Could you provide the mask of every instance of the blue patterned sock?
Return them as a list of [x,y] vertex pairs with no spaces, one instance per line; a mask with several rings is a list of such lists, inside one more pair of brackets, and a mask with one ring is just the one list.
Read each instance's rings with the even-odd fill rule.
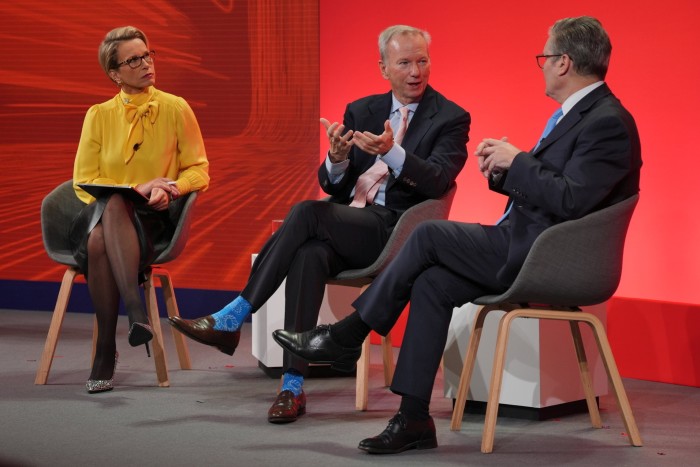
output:
[[220,331],[226,331],[233,332],[239,330],[246,317],[251,313],[252,305],[240,295],[238,297],[220,310],[212,315],[215,321],[214,329]]
[[304,377],[296,371],[292,370],[289,370],[283,374],[283,383],[280,391],[290,390],[297,398],[301,393],[304,380]]

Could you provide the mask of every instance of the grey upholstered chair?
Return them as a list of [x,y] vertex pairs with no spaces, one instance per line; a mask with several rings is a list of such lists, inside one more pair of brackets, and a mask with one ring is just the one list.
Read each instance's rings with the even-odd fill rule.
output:
[[501,295],[482,296],[473,302],[483,306],[477,311],[465,358],[452,418],[451,429],[460,431],[467,395],[486,314],[494,309],[506,311],[499,325],[481,448],[485,454],[492,451],[510,324],[517,318],[529,318],[569,321],[578,360],[580,373],[592,424],[596,429],[602,426],[578,324],[583,322],[591,326],[611,385],[619,405],[630,443],[635,446],[642,446],[642,441],[602,324],[595,315],[581,311],[579,307],[602,303],[611,297],[617,288],[621,274],[624,243],[629,223],[638,200],[638,194],[626,200],[576,220],[568,221],[549,228],[537,238],[522,268],[512,286]]
[[[62,280],[47,337],[35,379],[35,384],[46,384],[75,278],[81,273],[71,253],[69,241],[69,231],[74,218],[84,205],[75,195],[71,179],[57,187],[44,198],[41,208],[42,235],[45,249],[50,259],[67,266]],[[162,333],[153,279],[158,278],[161,283],[167,310],[169,316],[179,316],[172,280],[167,270],[158,265],[174,260],[185,247],[188,237],[197,193],[193,192],[186,198],[173,238],[167,248],[158,257],[146,275],[147,280],[144,284],[147,312],[154,331],[153,347],[156,370],[159,386],[165,387],[169,386],[166,360],[163,348]],[[182,334],[172,329],[181,368],[186,370],[191,368],[189,353]],[[93,356],[97,330],[95,326],[93,332]]]
[[[433,219],[447,219],[458,186],[454,183],[446,194],[438,199],[430,199],[422,202],[408,209],[400,218],[382,252],[375,262],[366,268],[343,271],[328,281],[328,284],[356,287],[360,287],[362,293],[370,285],[373,280],[391,261],[398,253],[408,237],[420,222]],[[362,353],[357,365],[356,388],[356,410],[367,410],[370,353],[370,338],[368,337],[363,344]],[[384,371],[385,385],[390,386],[394,367],[391,334],[381,338]]]

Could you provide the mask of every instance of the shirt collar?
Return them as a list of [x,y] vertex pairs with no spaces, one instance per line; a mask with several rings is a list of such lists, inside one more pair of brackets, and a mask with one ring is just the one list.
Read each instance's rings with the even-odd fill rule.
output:
[[604,81],[598,81],[577,91],[568,97],[564,102],[562,106],[563,115],[565,115],[581,100],[587,95],[591,92],[604,84]]
[[[391,115],[401,107],[403,107],[404,105],[398,101],[394,94],[392,92],[392,106],[390,114]],[[415,103],[413,103],[406,105],[406,107],[411,111],[409,112],[415,113],[416,110],[419,104],[419,102]]]

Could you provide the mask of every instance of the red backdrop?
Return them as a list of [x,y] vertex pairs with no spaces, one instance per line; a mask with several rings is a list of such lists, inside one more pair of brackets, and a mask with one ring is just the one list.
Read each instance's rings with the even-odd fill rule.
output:
[[[647,301],[660,314],[666,302],[685,303],[684,314],[699,316],[700,289],[697,285],[700,250],[694,179],[699,167],[695,144],[700,71],[695,49],[700,40],[698,5],[690,0],[619,2],[592,0],[577,3],[552,0],[483,2],[402,0],[399,12],[395,2],[360,0],[347,3],[324,0],[157,0],[77,1],[30,0],[0,3],[0,156],[2,167],[0,231],[0,280],[59,281],[61,269],[48,260],[41,246],[39,208],[42,195],[70,176],[83,116],[89,105],[109,99],[115,92],[95,60],[97,46],[107,30],[128,23],[145,29],[157,51],[158,88],[186,97],[199,117],[211,163],[212,187],[199,201],[193,237],[184,256],[172,266],[179,287],[239,291],[249,270],[250,256],[270,233],[270,220],[284,216],[293,200],[317,196],[315,169],[326,146],[317,118],[340,119],[347,101],[389,89],[378,73],[376,37],[380,30],[391,24],[407,23],[429,30],[433,36],[431,85],[472,113],[470,153],[481,138],[508,136],[518,147],[531,147],[556,103],[544,96],[543,81],[533,55],[541,53],[549,26],[560,17],[586,14],[598,17],[611,35],[614,50],[607,82],[636,118],[642,139],[644,161],[641,200],[631,224],[618,300]],[[504,199],[488,191],[471,157],[459,179],[460,186],[451,216],[453,220],[493,222],[503,210]],[[655,325],[642,344],[648,347],[659,335],[668,342],[700,342],[700,328]],[[680,347],[676,355],[700,377],[697,352]],[[628,327],[619,336],[624,344],[634,345],[637,329]]]
[[[351,7],[347,3],[321,0],[321,114],[328,119],[341,119],[346,102],[367,94],[387,91],[388,86],[378,73],[377,33],[391,24],[409,24],[426,29],[433,35],[431,85],[472,113],[472,125],[468,149],[471,154],[481,138],[508,136],[517,147],[531,148],[557,104],[545,96],[543,79],[533,56],[542,52],[549,26],[558,18],[591,14],[601,20],[611,37],[613,50],[607,83],[636,118],[642,141],[643,159],[641,199],[629,229],[622,281],[608,313],[610,336],[622,373],[626,376],[700,386],[700,289],[698,285],[700,257],[700,223],[697,215],[695,177],[700,168],[695,139],[699,101],[700,66],[695,49],[700,42],[700,6],[689,0],[618,2],[591,0],[583,2],[501,0],[489,2],[402,0],[400,11],[394,2],[354,0]],[[489,192],[471,156],[458,180],[459,188],[450,217],[455,220],[491,223],[502,213],[505,202],[502,196]],[[319,138],[322,153],[327,148],[323,137]]]
[[[690,47],[700,42],[698,7],[691,1],[665,1],[663,9],[652,8],[653,2],[619,3],[591,0],[582,5],[564,5],[557,1],[441,2],[425,9],[425,2],[405,0],[403,12],[378,7],[376,1],[357,0],[350,9],[336,2],[320,1],[320,22],[316,2],[268,1],[191,2],[177,1],[57,2],[34,0],[26,3],[0,3],[0,52],[5,59],[0,71],[0,157],[3,164],[0,279],[55,280],[58,276],[41,249],[38,222],[39,199],[60,180],[69,179],[83,115],[90,104],[108,99],[115,91],[96,64],[96,47],[107,29],[130,22],[146,30],[158,52],[158,87],[185,97],[196,108],[212,164],[212,188],[202,199],[197,237],[187,250],[198,271],[178,273],[179,285],[198,288],[239,289],[249,268],[247,254],[256,249],[269,231],[269,220],[286,214],[290,199],[312,196],[318,155],[327,148],[318,123],[318,91],[320,82],[322,116],[339,120],[348,100],[389,89],[377,69],[376,35],[386,25],[404,22],[428,29],[434,36],[432,85],[471,112],[473,120],[469,150],[483,137],[508,135],[517,146],[530,147],[555,104],[543,95],[542,77],[533,57],[542,50],[548,26],[558,17],[587,14],[600,18],[612,37],[614,48],[608,83],[638,120],[643,146],[642,198],[631,226],[619,296],[700,304],[700,288],[696,287],[700,248],[695,244],[700,228],[694,209],[686,209],[685,200],[694,201],[693,174],[699,169],[694,146],[700,65]],[[503,210],[503,198],[487,191],[471,157],[459,179],[460,187],[451,218],[490,223]],[[317,66],[320,23],[320,80]],[[280,193],[282,183],[289,192]]]
[[292,202],[317,195],[316,169],[318,165],[318,2],[314,0],[231,0],[197,1],[170,0],[128,1],[28,0],[28,2],[0,2],[0,56],[4,58],[0,73],[0,149],[3,173],[0,194],[3,200],[0,222],[0,280],[59,281],[63,268],[50,261],[42,249],[39,217],[41,198],[58,184],[72,177],[73,162],[85,112],[90,105],[110,99],[117,91],[97,63],[97,49],[107,30],[128,24],[144,29],[156,54],[157,88],[184,97],[196,112],[204,138],[211,168],[211,187],[197,202],[196,218],[185,254],[169,266],[177,280],[178,287],[240,291],[250,269],[250,257],[270,234],[271,219],[283,218]]
[[[433,35],[431,85],[472,113],[470,154],[482,138],[508,136],[517,147],[530,148],[557,104],[544,95],[544,82],[533,56],[542,52],[549,26],[559,17],[587,15],[598,17],[612,38],[613,51],[607,83],[636,118],[641,137],[644,161],[641,197],[628,238],[623,277],[618,292],[620,296],[700,304],[699,270],[700,258],[700,224],[694,204],[697,199],[694,178],[700,167],[694,135],[698,124],[700,65],[694,49],[700,42],[700,8],[695,2],[672,0],[659,7],[658,1],[620,2],[593,0],[581,2],[503,0],[496,2],[439,1],[428,4],[419,0],[403,0],[401,12],[371,0],[355,0],[350,8],[341,2],[321,0],[321,112],[326,118],[340,119],[346,102],[360,96],[389,89],[378,70],[376,36],[385,26],[403,23],[427,29]],[[451,219],[491,223],[500,216],[506,201],[500,195],[489,193],[471,156],[458,180],[460,184]]]

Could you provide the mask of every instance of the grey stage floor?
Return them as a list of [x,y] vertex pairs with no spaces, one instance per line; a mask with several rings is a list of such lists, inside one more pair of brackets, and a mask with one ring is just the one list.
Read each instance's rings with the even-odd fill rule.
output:
[[193,342],[189,345],[195,370],[180,371],[167,325],[165,339],[170,371],[171,388],[157,388],[152,360],[147,358],[143,347],[134,350],[126,342],[126,321],[121,318],[118,345],[120,356],[115,391],[88,396],[83,385],[88,375],[92,315],[68,313],[47,386],[34,386],[34,376],[50,319],[50,313],[0,310],[0,466],[108,466],[271,465],[284,466],[311,465],[500,465],[644,466],[651,465],[700,465],[700,389],[634,380],[624,380],[645,445],[640,448],[629,447],[613,397],[601,397],[604,430],[591,429],[586,413],[543,422],[499,418],[494,453],[487,455],[479,453],[483,415],[466,415],[461,432],[450,432],[451,401],[442,397],[442,381],[438,379],[431,407],[438,431],[439,449],[407,452],[396,456],[371,456],[356,449],[360,439],[380,433],[398,406],[398,398],[382,387],[380,366],[372,367],[369,411],[354,411],[354,378],[314,378],[307,380],[308,413],[290,425],[271,425],[265,417],[274,396],[278,382],[262,374],[250,352],[250,326],[246,324],[240,347],[233,358]]

